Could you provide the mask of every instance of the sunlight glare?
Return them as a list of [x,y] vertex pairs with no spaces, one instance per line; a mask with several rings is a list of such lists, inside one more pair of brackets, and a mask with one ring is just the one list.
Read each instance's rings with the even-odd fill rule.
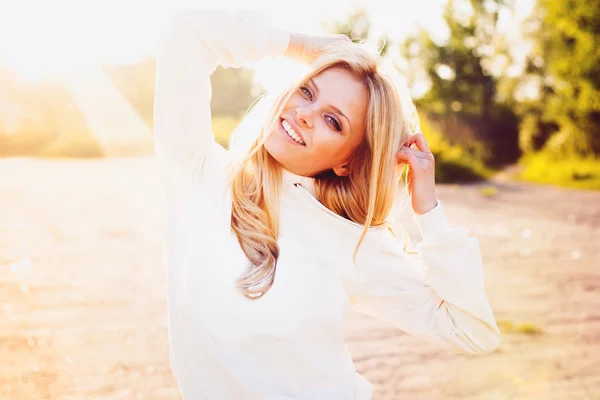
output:
[[[0,64],[16,73],[24,79],[30,82],[38,81],[48,75],[67,75],[74,72],[90,71],[104,63],[126,63],[138,61],[148,50],[153,39],[152,32],[146,28],[154,22],[150,16],[136,19],[136,15],[148,13],[154,15],[151,5],[141,5],[139,1],[125,1],[117,8],[113,1],[99,2],[78,2],[66,0],[48,1],[24,0],[0,6]],[[136,29],[131,29],[134,22]]]
[[88,72],[69,75],[65,79],[70,92],[80,111],[83,115],[90,130],[98,142],[104,149],[107,154],[116,155],[149,154],[153,147],[151,130],[103,70],[97,69]]

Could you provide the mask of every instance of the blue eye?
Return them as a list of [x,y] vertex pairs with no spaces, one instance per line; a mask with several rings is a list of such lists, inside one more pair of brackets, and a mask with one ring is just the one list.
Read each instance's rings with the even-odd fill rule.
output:
[[333,125],[335,130],[337,131],[341,131],[342,129],[341,125],[340,125],[336,119],[330,116],[326,116],[326,119]]
[[307,87],[303,86],[301,86],[300,89],[311,101],[313,98],[313,96],[311,92]]

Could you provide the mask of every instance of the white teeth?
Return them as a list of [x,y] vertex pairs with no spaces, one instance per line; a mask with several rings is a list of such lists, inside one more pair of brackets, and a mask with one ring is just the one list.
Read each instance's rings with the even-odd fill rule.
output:
[[301,144],[304,144],[304,142],[300,137],[293,129],[289,123],[285,120],[282,120],[282,125],[285,130],[289,135],[291,137],[297,142]]

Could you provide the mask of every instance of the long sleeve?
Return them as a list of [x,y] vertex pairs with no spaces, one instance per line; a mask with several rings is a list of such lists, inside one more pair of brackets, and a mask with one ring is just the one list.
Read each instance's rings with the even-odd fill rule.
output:
[[370,250],[352,274],[346,280],[347,291],[353,300],[353,310],[365,313],[393,325],[410,334],[436,342],[446,348],[459,352],[474,354],[489,353],[499,346],[501,338],[490,304],[484,290],[483,268],[478,240],[468,236],[467,228],[450,226],[440,201],[435,209],[414,218],[423,236],[423,240],[417,244],[418,256],[407,255],[397,244],[390,244]]
[[239,67],[250,61],[255,61],[267,56],[281,56],[288,46],[289,33],[255,21],[250,12],[234,14],[224,11],[187,9],[178,12],[170,19],[163,34],[157,57],[157,67],[155,84],[154,123],[154,138],[156,155],[168,174],[186,175],[198,173],[204,166],[205,162],[212,157],[224,157],[225,151],[215,142],[211,127],[211,112],[210,107],[211,93],[210,76],[219,64],[224,67]]

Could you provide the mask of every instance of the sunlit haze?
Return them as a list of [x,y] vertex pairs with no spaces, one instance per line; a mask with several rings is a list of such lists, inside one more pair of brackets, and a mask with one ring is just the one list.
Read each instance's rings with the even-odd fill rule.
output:
[[[154,54],[160,29],[170,12],[185,6],[222,8],[232,10],[248,8],[247,2],[240,0],[226,0],[207,6],[204,2],[184,0],[153,2],[137,0],[74,1],[70,0],[45,1],[39,0],[24,0],[0,5],[0,62],[29,81],[36,81],[48,74],[69,74],[93,69],[102,64],[117,64],[137,62],[143,58]],[[266,0],[252,1],[252,9],[262,9],[274,25],[309,34],[323,34],[322,22],[344,19],[351,12],[361,6],[367,8],[374,22],[374,33],[386,32],[393,38],[400,38],[417,25],[424,26],[435,35],[444,36],[445,28],[441,18],[442,0],[422,0],[417,3],[409,2],[402,8],[402,2],[392,2],[384,0],[337,0],[325,2],[317,0],[307,0],[300,2],[277,2]],[[276,80],[289,65],[278,63],[264,62],[256,66],[258,81],[268,87],[278,84]]]
[[[371,33],[374,40],[385,34],[397,43],[418,28],[425,28],[437,42],[445,40],[448,34],[442,15],[445,0],[422,0],[418,2],[382,0],[320,0],[288,1],[254,0],[250,8],[245,0],[224,0],[214,4],[198,1],[182,0],[164,1],[120,0],[88,1],[58,0],[50,2],[39,0],[22,0],[0,4],[0,65],[15,72],[26,81],[36,82],[49,75],[58,76],[64,81],[93,134],[108,152],[113,143],[126,141],[132,146],[147,149],[151,148],[149,129],[101,69],[102,65],[114,65],[135,63],[155,55],[160,35],[169,15],[178,9],[185,7],[226,9],[232,11],[247,9],[260,10],[271,24],[292,31],[315,35],[326,34],[327,24],[346,21],[350,14],[360,8],[365,8],[371,19]],[[303,67],[283,56],[248,65],[255,70],[255,81],[268,90],[280,88]],[[500,14],[500,24],[509,39],[519,42],[519,21],[529,14],[533,0],[519,1],[515,16]],[[428,82],[415,74],[410,93],[417,97],[428,91]],[[0,91],[0,99],[6,123],[16,119],[20,111],[7,101],[3,101]],[[511,51],[522,53],[515,58],[523,58],[525,47],[517,45]],[[468,2],[456,2],[461,6],[469,12]],[[120,153],[115,148],[110,153]]]

